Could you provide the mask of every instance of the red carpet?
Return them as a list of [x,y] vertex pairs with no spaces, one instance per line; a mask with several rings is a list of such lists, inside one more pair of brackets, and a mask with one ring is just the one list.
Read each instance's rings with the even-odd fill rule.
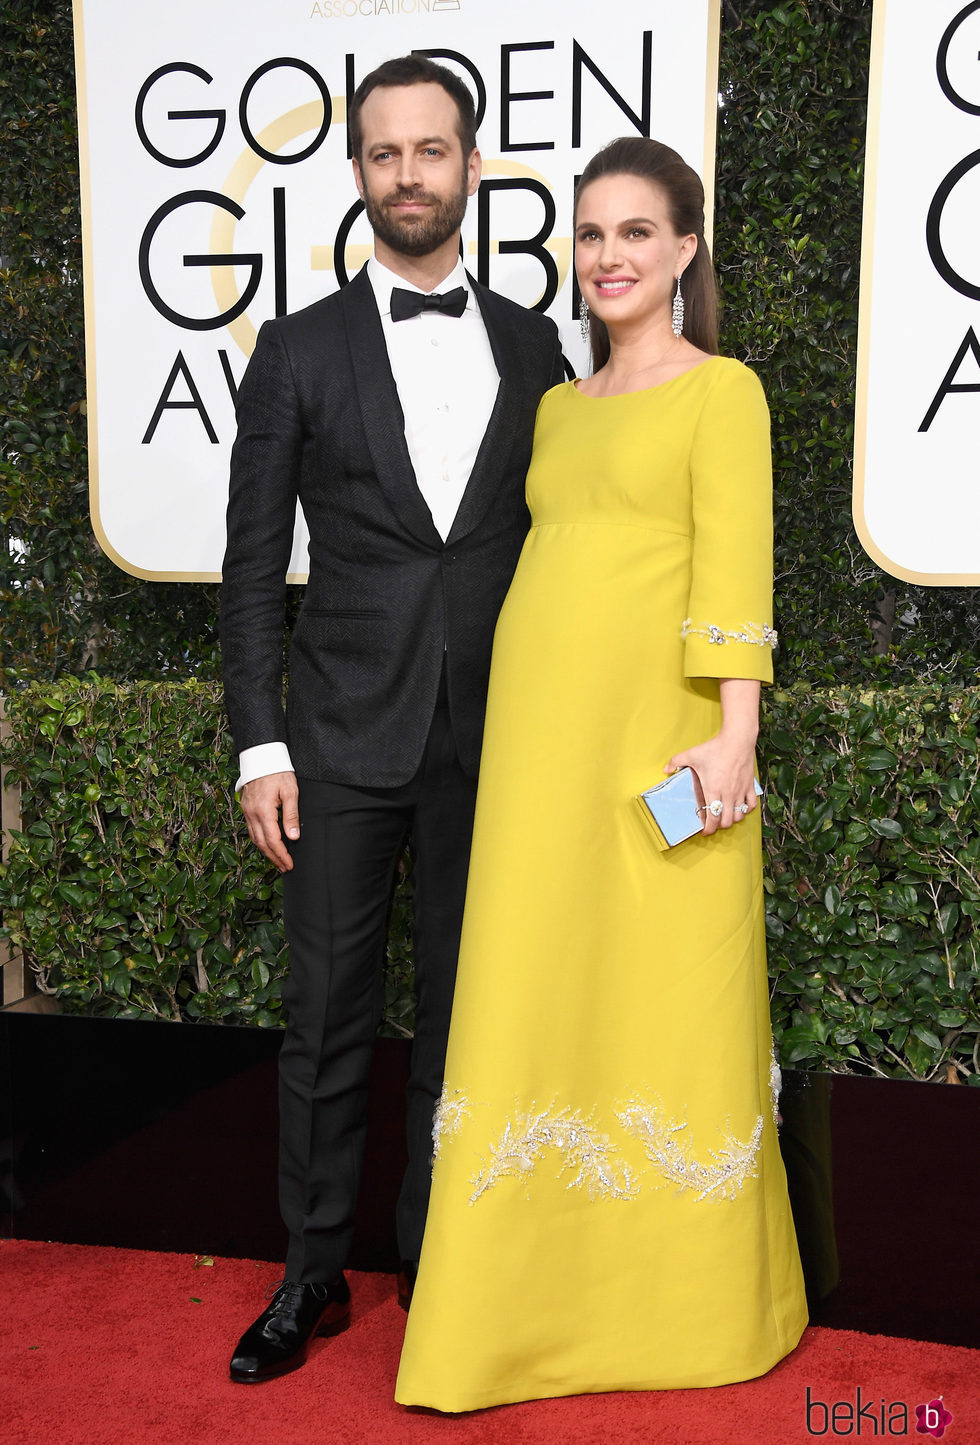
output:
[[[498,1442],[592,1445],[663,1441],[678,1445],[793,1445],[819,1438],[931,1440],[916,1431],[915,1407],[941,1396],[953,1419],[942,1438],[951,1445],[980,1443],[980,1351],[816,1328],[808,1330],[798,1350],[764,1379],[712,1390],[589,1396],[516,1405],[456,1418],[405,1410],[393,1403],[392,1392],[404,1323],[390,1275],[352,1274],[355,1319],[344,1335],[316,1343],[303,1370],[261,1387],[234,1386],[226,1379],[227,1361],[237,1337],[258,1312],[265,1288],[277,1278],[276,1266],[221,1258],[195,1268],[194,1256],[2,1240],[0,1244],[2,1303],[0,1334],[0,1440],[6,1445],[330,1445]],[[901,1404],[907,1408],[908,1430],[900,1429]],[[839,1409],[832,1418],[816,1402]],[[811,1402],[808,1434],[807,1386]]]

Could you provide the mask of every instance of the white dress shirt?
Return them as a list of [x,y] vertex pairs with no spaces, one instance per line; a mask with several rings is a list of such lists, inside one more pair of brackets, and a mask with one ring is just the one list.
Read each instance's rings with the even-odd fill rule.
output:
[[[447,540],[495,403],[499,379],[482,315],[460,262],[436,289],[442,293],[462,286],[468,292],[465,312],[457,318],[431,311],[397,322],[392,321],[390,299],[394,287],[425,294],[420,288],[403,279],[372,257],[366,266],[378,306],[392,373],[404,416],[406,441],[416,480],[440,537]],[[270,742],[242,750],[236,791],[258,777],[281,771],[293,771],[286,743]]]
[[461,317],[455,318],[431,311],[397,322],[391,321],[390,294],[395,287],[424,295],[420,288],[405,281],[372,257],[366,267],[374,291],[383,327],[391,369],[404,414],[406,443],[420,489],[443,541],[448,537],[494,406],[499,380],[481,313],[470,289],[461,260],[437,290],[444,293],[461,286],[467,291],[467,305]]

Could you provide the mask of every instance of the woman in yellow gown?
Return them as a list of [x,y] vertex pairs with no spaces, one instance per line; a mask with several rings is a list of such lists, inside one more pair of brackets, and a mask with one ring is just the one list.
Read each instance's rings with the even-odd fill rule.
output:
[[[668,146],[634,138],[613,142],[586,167],[576,196],[576,272],[592,316],[593,376],[551,390],[540,403],[527,491],[533,523],[497,627],[472,857],[444,1093],[436,1116],[433,1191],[395,1398],[449,1412],[570,1393],[718,1385],[763,1374],[796,1345],[807,1320],[802,1279],[774,1118],[778,1075],[772,1056],[765,953],[760,831],[753,779],[760,682],[771,680],[771,473],[767,408],[756,376],[738,362],[717,356],[713,272],[703,238],[703,192],[698,178]],[[682,764],[696,767],[708,805],[702,834],[660,853],[633,798]]]

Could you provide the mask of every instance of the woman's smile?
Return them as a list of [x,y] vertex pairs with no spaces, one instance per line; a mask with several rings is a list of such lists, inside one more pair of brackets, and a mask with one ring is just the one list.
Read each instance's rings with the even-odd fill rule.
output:
[[636,278],[624,277],[599,278],[594,282],[596,289],[606,296],[613,296],[625,294],[636,284]]

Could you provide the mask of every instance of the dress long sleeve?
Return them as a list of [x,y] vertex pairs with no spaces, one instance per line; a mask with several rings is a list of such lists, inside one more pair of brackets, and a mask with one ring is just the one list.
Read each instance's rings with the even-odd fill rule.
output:
[[769,414],[762,388],[754,373],[736,361],[718,367],[713,386],[708,390],[695,431],[691,455],[693,530],[692,582],[682,632],[685,642],[685,673],[686,677],[744,678],[772,682],[772,652],[777,639],[772,627],[772,482]]

